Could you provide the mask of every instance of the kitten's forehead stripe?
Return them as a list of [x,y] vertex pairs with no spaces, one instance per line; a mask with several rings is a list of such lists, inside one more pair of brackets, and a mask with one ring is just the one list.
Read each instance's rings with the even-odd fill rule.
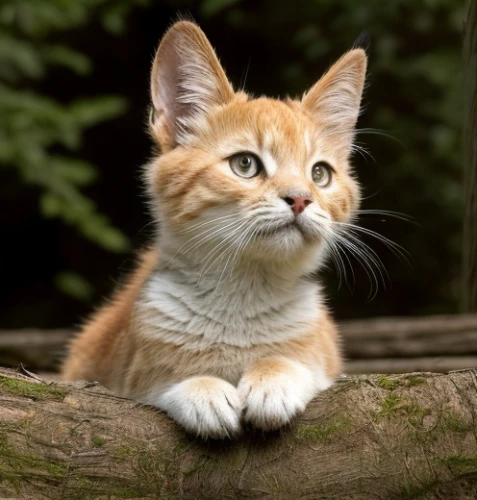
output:
[[312,152],[311,140],[309,131],[307,130],[305,130],[303,135],[305,147],[306,147],[306,155],[307,159],[311,156]]
[[261,156],[265,170],[268,176],[268,177],[272,177],[277,174],[278,169],[278,165],[270,151],[264,148],[261,152]]

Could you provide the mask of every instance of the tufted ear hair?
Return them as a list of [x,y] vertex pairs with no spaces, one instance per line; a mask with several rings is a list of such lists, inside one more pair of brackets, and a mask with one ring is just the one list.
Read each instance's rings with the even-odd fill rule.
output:
[[344,54],[305,95],[302,100],[303,109],[330,134],[339,134],[347,147],[351,148],[355,127],[359,113],[366,72],[367,60],[365,51],[360,48],[355,48]]
[[162,147],[171,148],[184,142],[193,127],[194,123],[213,108],[230,102],[234,95],[233,89],[225,74],[213,49],[205,35],[197,25],[188,21],[179,21],[172,26],[163,37],[156,54],[151,73],[151,95],[153,106],[152,115],[153,131]]

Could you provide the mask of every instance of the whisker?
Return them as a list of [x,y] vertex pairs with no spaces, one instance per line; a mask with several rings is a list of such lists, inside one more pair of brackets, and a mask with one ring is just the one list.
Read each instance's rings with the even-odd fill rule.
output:
[[249,242],[254,240],[254,238],[258,235],[260,227],[260,223],[257,223],[254,229],[252,225],[250,237],[244,237],[233,255],[232,260],[229,276],[231,276],[239,258],[240,254]]
[[389,210],[377,210],[369,209],[363,210],[361,209],[354,212],[357,216],[362,215],[367,215],[386,216],[395,218],[407,222],[416,223],[413,217],[407,215],[403,213]]
[[205,222],[197,223],[182,230],[180,233],[186,233],[207,225],[211,224],[218,221],[235,217],[240,214],[237,211],[236,213],[230,214],[212,219]]
[[[253,242],[253,235],[258,233],[258,227],[253,228],[253,225],[250,229],[250,233],[251,233],[249,237],[245,236],[234,254],[230,254],[226,262],[219,279],[216,288],[218,288],[226,270],[230,260],[232,256],[238,256],[240,251],[248,244],[251,239]],[[230,271],[229,276],[230,277],[233,270],[235,263],[233,259],[232,261],[233,264]],[[241,235],[236,239],[240,239]],[[230,248],[232,247],[232,243],[229,247]]]
[[[209,228],[197,235],[189,239],[180,249],[184,248],[183,253],[187,253],[194,250],[199,247],[213,236],[218,233],[230,227],[234,227],[242,222],[239,220],[237,221],[233,221],[225,226],[215,227]],[[189,247],[186,246],[198,238],[202,238],[197,242]]]
[[[350,290],[354,290],[356,284],[356,280],[354,270],[350,260],[346,252],[338,245],[337,246],[337,253],[340,260],[342,262],[345,280],[345,282]],[[352,280],[352,287],[350,286],[346,269],[346,264],[342,259],[340,255],[339,251],[341,251],[349,266],[350,272],[351,270]]]
[[408,251],[398,244],[394,242],[388,238],[380,234],[375,231],[359,226],[353,224],[345,223],[336,223],[348,227],[352,231],[357,231],[370,236],[376,239],[382,243],[389,248],[394,255],[401,258],[405,261],[412,266],[411,257]]
[[367,275],[370,281],[371,285],[370,293],[367,300],[373,300],[379,291],[379,280],[374,268],[377,272],[385,289],[386,289],[386,281],[383,270],[389,280],[389,277],[385,268],[381,261],[375,252],[360,240],[353,237],[351,241],[345,238],[341,235],[338,235],[340,243],[352,253]]
[[230,244],[227,248],[228,241],[232,240],[233,242],[234,237],[241,232],[242,228],[247,225],[250,221],[246,220],[244,221],[240,221],[239,227],[234,227],[231,233],[226,236],[223,240],[214,247],[204,259],[204,263],[201,270],[197,284],[199,284],[201,280],[203,275],[207,272],[212,265],[218,258],[214,258],[218,251],[225,246],[226,246],[225,250],[221,253],[219,257],[220,257],[230,248]]
[[[199,247],[204,243],[212,236],[217,233],[226,228],[240,223],[242,221],[234,221],[224,226],[208,228],[204,231],[190,238],[182,245],[179,248],[172,257],[169,262],[170,263],[181,253],[186,254],[195,249]],[[189,245],[198,238],[200,238],[199,241],[188,248]]]
[[361,135],[365,134],[370,135],[376,135],[385,137],[394,141],[404,148],[404,144],[397,137],[390,134],[382,130],[374,128],[359,128],[355,129],[355,135]]
[[[346,266],[340,253],[341,249],[337,243],[332,241],[327,241],[330,249],[332,259],[335,264],[338,274],[339,283],[338,284],[338,290],[340,290],[342,286],[343,279],[344,277],[345,282],[351,290],[347,277]],[[350,267],[351,271],[353,275],[353,289],[355,284],[354,272],[351,266]],[[343,255],[349,260],[346,254],[343,251]]]
[[358,154],[366,161],[368,156],[376,165],[378,163],[377,162],[368,149],[361,145],[357,143],[352,143],[351,148],[352,153],[356,153]]
[[390,278],[386,268],[383,263],[376,251],[355,235],[347,233],[347,237],[351,239],[352,244],[364,255],[372,261],[378,271],[383,282],[383,285],[386,286],[386,279],[390,282]]

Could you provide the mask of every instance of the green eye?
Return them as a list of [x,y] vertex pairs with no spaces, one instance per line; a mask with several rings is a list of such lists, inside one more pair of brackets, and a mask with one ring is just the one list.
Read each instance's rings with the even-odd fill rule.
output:
[[333,169],[327,162],[321,161],[312,166],[312,178],[315,183],[320,187],[328,187],[332,180],[332,175]]
[[233,156],[229,159],[229,163],[232,170],[237,176],[244,178],[251,178],[259,174],[262,168],[260,160],[253,154],[249,153],[240,153]]

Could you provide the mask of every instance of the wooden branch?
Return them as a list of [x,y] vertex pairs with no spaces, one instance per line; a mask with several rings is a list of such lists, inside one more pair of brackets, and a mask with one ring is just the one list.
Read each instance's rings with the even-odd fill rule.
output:
[[454,370],[460,370],[475,367],[477,367],[477,356],[435,356],[431,357],[390,358],[360,359],[347,360],[345,364],[345,373],[352,374],[379,373],[410,373],[418,371],[430,371],[443,373]]
[[63,329],[51,330],[29,329],[23,329],[19,330],[0,330],[0,365],[13,366],[17,366],[23,364],[33,369],[44,370],[54,370],[58,365],[65,351],[67,343],[71,338],[72,334],[71,330]]
[[463,246],[462,309],[466,312],[477,312],[477,0],[471,0],[464,33],[464,147],[464,172],[465,206],[463,234],[464,238]]
[[247,429],[243,438],[236,442],[202,442],[187,436],[161,412],[111,395],[98,386],[45,384],[10,371],[0,371],[0,498],[69,499],[171,498],[190,499],[323,499],[471,498],[477,498],[476,424],[477,420],[477,371],[467,370],[446,375],[426,373],[392,376],[360,376],[342,380],[311,403],[303,416],[289,429],[266,435]]
[[359,321],[344,322],[339,326],[344,338],[344,345],[348,358],[384,358],[441,355],[447,356],[460,354],[465,355],[473,353],[477,354],[477,315],[472,313],[467,315],[444,315],[413,318],[377,318]]
[[[412,318],[378,318],[366,320],[342,322],[340,326],[343,335],[345,352],[349,361],[345,368],[347,373],[398,373],[423,370],[443,372],[477,366],[477,313],[466,315],[447,315]],[[0,331],[0,365],[15,366],[22,364],[31,369],[43,371],[51,371],[56,369],[72,332],[67,330],[37,330]]]

